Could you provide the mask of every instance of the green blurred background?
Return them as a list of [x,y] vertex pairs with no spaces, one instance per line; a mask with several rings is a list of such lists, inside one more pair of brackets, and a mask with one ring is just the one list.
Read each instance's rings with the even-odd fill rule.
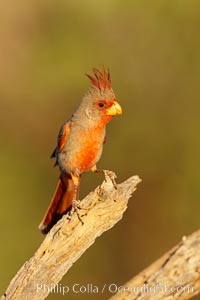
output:
[[[92,283],[100,287],[105,283],[124,283],[177,243],[183,235],[189,234],[199,228],[200,193],[199,188],[200,142],[199,102],[200,88],[200,1],[173,0],[153,1],[144,0],[122,1],[117,0],[87,1],[45,1],[21,0],[16,2],[6,1],[0,3],[0,100],[1,106],[0,129],[1,133],[0,146],[1,151],[0,162],[1,167],[0,212],[1,241],[0,254],[0,293],[4,292],[10,280],[23,263],[31,257],[44,238],[38,230],[38,226],[50,200],[56,184],[58,173],[49,157],[55,146],[57,134],[61,125],[72,113],[89,87],[89,81],[83,74],[91,71],[92,67],[109,67],[112,76],[113,88],[123,109],[123,115],[114,119],[108,126],[106,143],[99,167],[113,170],[117,173],[119,182],[137,173],[143,180],[134,196],[122,221],[111,230],[103,235],[80,259],[62,280],[63,285],[83,284]],[[82,197],[103,180],[101,175],[87,174],[83,176],[81,191]],[[71,294],[70,299],[94,299],[93,294]],[[108,294],[95,295],[95,299],[107,299]],[[61,299],[61,295],[52,294],[48,299]]]

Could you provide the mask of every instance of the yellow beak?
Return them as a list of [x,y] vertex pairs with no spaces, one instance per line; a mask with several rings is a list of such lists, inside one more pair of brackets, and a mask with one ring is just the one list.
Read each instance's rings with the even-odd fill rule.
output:
[[111,107],[107,108],[106,111],[106,115],[110,116],[121,115],[122,113],[122,109],[118,102],[114,101]]

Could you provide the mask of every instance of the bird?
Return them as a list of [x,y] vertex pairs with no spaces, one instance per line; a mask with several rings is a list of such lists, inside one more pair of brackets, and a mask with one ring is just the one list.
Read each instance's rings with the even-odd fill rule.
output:
[[93,75],[84,74],[89,78],[91,85],[78,107],[69,119],[64,123],[59,132],[57,140],[57,145],[51,156],[51,157],[56,159],[55,166],[59,166],[60,174],[59,179],[54,193],[47,210],[39,226],[40,231],[44,234],[48,233],[50,229],[54,226],[63,215],[69,212],[74,208],[76,211],[79,195],[80,183],[81,175],[87,171],[99,172],[96,165],[102,154],[103,146],[106,140],[106,126],[114,116],[122,114],[122,109],[117,100],[111,85],[111,78],[109,70],[104,69],[101,71],[96,68],[93,68]]

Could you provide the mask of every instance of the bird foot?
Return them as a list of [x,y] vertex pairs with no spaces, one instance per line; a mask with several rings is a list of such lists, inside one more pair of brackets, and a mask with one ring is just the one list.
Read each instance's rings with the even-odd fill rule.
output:
[[115,189],[117,189],[117,185],[115,181],[116,177],[117,178],[116,174],[112,171],[108,170],[97,169],[97,167],[98,166],[94,165],[91,170],[92,172],[99,173],[104,173],[105,179],[106,182],[110,180],[111,180],[112,183]]
[[115,179],[117,178],[116,174],[112,171],[108,170],[102,170],[104,174],[105,178],[105,180],[106,182],[110,180],[111,180],[112,183],[115,189],[117,189],[117,185]]
[[79,210],[81,210],[82,209],[80,205],[80,202],[82,201],[78,200],[73,200],[72,203],[72,207],[70,211],[68,216],[68,220],[71,221],[72,216],[75,212],[79,220],[82,224],[83,225],[84,223],[82,219],[82,217],[79,212]]
[[104,173],[105,179],[105,180],[107,183],[110,179],[115,189],[117,189],[117,185],[115,179],[117,178],[116,174],[112,171],[108,170],[97,169],[96,166],[92,169],[93,172],[100,173]]

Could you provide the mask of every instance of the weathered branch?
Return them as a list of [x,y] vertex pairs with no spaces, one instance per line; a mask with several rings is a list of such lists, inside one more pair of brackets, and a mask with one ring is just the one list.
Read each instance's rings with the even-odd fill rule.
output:
[[29,261],[25,263],[12,280],[6,292],[1,298],[1,300],[9,299],[16,300],[40,300],[44,299],[48,296],[49,290],[38,289],[38,285],[44,284],[50,286],[57,284],[67,272],[75,261],[93,244],[96,238],[116,224],[121,219],[123,214],[127,207],[128,200],[131,196],[140,180],[138,176],[134,176],[119,185],[115,188],[111,179],[107,175],[107,180],[105,181],[85,198],[81,203],[82,208],[80,212],[85,225],[82,225],[75,212],[70,221],[65,216],[54,226],[41,245],[33,257]]
[[109,299],[111,300],[163,300],[176,300],[174,299],[182,300],[189,299],[200,293],[200,230],[187,237],[183,237],[180,243],[143,271],[121,287],[119,292]]

